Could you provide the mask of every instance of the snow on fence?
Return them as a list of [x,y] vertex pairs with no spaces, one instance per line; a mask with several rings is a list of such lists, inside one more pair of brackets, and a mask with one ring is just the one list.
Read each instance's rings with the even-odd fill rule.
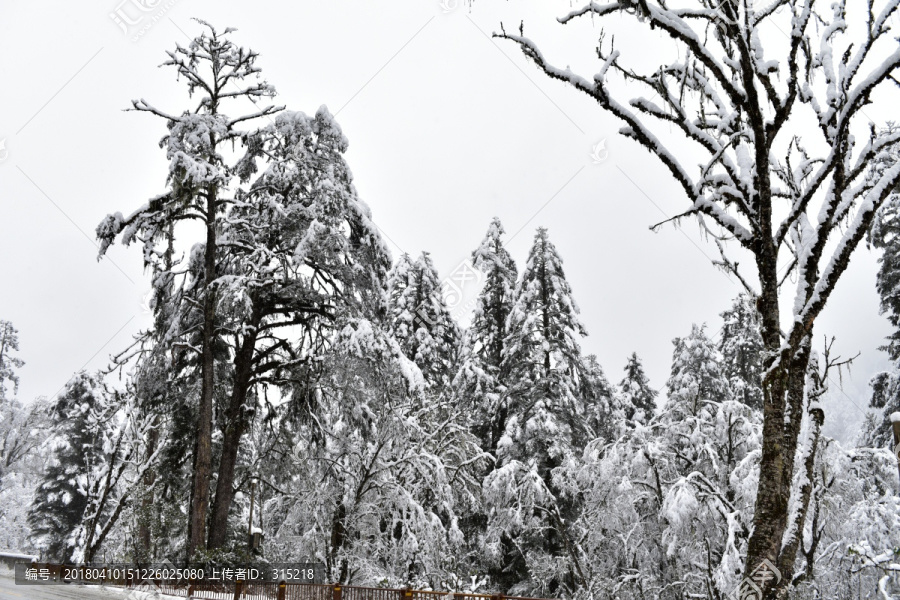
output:
[[[455,592],[447,592],[389,588],[380,588],[356,586],[345,586],[341,584],[308,584],[279,582],[259,583],[201,583],[185,585],[179,585],[166,581],[141,582],[141,588],[150,587],[166,595],[206,600],[546,600],[526,597]],[[31,563],[31,567],[48,568],[51,573],[60,574],[61,565]],[[106,580],[103,584],[127,588],[135,587],[135,582]]]
[[10,569],[14,569],[16,563],[31,563],[39,559],[37,556],[30,555],[7,550],[0,550],[0,564]]

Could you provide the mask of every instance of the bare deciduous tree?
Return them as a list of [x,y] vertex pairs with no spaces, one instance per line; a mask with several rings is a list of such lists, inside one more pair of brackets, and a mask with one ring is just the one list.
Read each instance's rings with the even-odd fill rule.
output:
[[[864,111],[869,104],[895,101],[900,49],[888,23],[898,8],[898,0],[819,4],[811,0],[777,0],[760,4],[750,0],[697,0],[675,7],[662,0],[621,0],[605,3],[591,2],[559,19],[565,25],[586,17],[615,28],[630,16],[644,31],[659,30],[671,37],[673,58],[644,70],[639,56],[625,56],[602,31],[596,51],[601,67],[588,79],[551,63],[520,26],[516,34],[504,30],[495,36],[514,42],[549,77],[563,81],[592,99],[626,124],[620,131],[659,159],[684,192],[690,204],[676,219],[694,216],[715,236],[722,258],[716,265],[736,275],[756,300],[766,352],[764,386],[764,435],[753,531],[747,545],[745,573],[749,578],[766,559],[779,568],[780,577],[759,578],[765,598],[785,597],[791,584],[797,545],[788,538],[803,529],[806,510],[789,513],[794,475],[798,462],[798,440],[807,397],[805,390],[813,327],[880,206],[900,182],[900,164],[891,156],[900,143],[900,128],[874,125]],[[753,258],[756,281],[725,253],[725,240],[732,240]],[[789,274],[795,274],[797,285],[792,304],[782,289]],[[848,9],[858,17],[848,21]]]

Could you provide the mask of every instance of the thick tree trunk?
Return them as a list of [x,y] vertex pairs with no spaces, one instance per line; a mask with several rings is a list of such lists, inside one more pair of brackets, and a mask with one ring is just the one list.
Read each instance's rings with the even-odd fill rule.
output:
[[186,560],[190,561],[196,552],[205,550],[206,534],[206,524],[210,492],[212,449],[211,443],[215,363],[213,348],[213,342],[215,335],[215,295],[212,283],[216,276],[216,233],[215,228],[217,208],[216,188],[211,184],[207,189],[206,234],[206,244],[204,260],[205,278],[205,287],[203,311],[204,317],[202,340],[202,379],[198,413],[197,432],[193,469],[193,476],[189,522],[189,535]]
[[782,599],[787,595],[794,572],[794,565],[802,537],[814,485],[814,470],[821,429],[824,422],[824,412],[820,409],[815,409],[810,412],[809,435],[809,443],[805,450],[802,467],[805,478],[802,482],[798,491],[798,500],[796,512],[792,516],[787,528],[791,536],[786,540],[779,559],[778,567],[781,574],[781,580],[776,584],[777,596]]
[[[775,598],[778,590],[789,584],[783,571],[792,572],[795,554],[790,557],[782,554],[782,542],[789,520],[788,509],[804,401],[805,382],[810,353],[811,333],[807,334],[796,344],[782,348],[775,278],[770,276],[764,284],[758,306],[761,318],[763,339],[769,356],[766,362],[768,372],[764,379],[763,436],[761,452],[759,483],[753,522],[753,531],[748,543],[743,586],[755,585],[762,590],[764,599]],[[769,273],[777,273],[774,268]]]
[[784,452],[783,441],[785,402],[785,395],[787,388],[787,372],[786,363],[789,359],[787,352],[779,352],[781,346],[780,315],[778,301],[777,268],[774,248],[770,246],[757,249],[757,263],[761,284],[761,293],[757,306],[760,315],[761,333],[767,353],[765,364],[767,371],[763,381],[763,437],[761,451],[759,481],[753,523],[753,532],[749,540],[745,568],[745,578],[750,578],[756,569],[766,560],[776,563],[783,528],[779,525],[786,519],[788,499],[783,488]]
[[[345,505],[342,501],[337,507],[333,516],[332,521],[331,541],[328,556],[328,567],[329,573],[334,573],[333,569],[337,566],[335,562],[340,551],[343,547],[346,536],[345,521],[347,514],[347,510]],[[337,575],[336,581],[343,584],[347,578],[347,563],[345,558],[341,563],[340,571]]]
[[252,332],[245,336],[235,356],[234,363],[234,379],[231,398],[227,414],[213,510],[210,526],[208,547],[212,549],[221,547],[227,539],[228,516],[234,496],[234,478],[237,455],[241,438],[247,426],[246,401],[249,391],[252,374],[252,362],[256,345],[256,327],[258,323],[254,322]]

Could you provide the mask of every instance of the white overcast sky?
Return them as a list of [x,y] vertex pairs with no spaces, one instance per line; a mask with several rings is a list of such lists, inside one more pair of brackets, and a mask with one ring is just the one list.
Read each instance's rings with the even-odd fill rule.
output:
[[[673,337],[688,334],[692,322],[707,322],[711,335],[719,331],[721,313],[740,287],[709,264],[716,251],[692,225],[651,234],[647,227],[684,209],[686,200],[657,162],[616,133],[619,125],[582,95],[539,74],[512,45],[489,38],[502,21],[514,28],[524,16],[527,35],[551,48],[555,61],[590,76],[597,31],[588,24],[564,27],[554,21],[571,8],[567,1],[535,3],[479,0],[470,8],[455,0],[247,2],[194,0],[93,0],[89,2],[6,0],[0,2],[0,112],[0,228],[0,318],[12,321],[21,333],[21,400],[56,394],[75,371],[102,367],[150,318],[141,305],[150,285],[138,249],[117,247],[99,264],[92,231],[107,212],[129,212],[164,189],[167,161],[158,145],[165,123],[148,115],[122,111],[137,97],[173,113],[185,108],[183,89],[170,68],[158,68],[167,51],[201,30],[191,17],[238,29],[232,39],[257,51],[264,76],[280,92],[275,102],[309,113],[327,104],[350,140],[349,161],[359,193],[369,205],[393,253],[429,251],[444,276],[469,255],[496,214],[511,237],[509,248],[521,269],[536,226],[546,226],[561,255],[588,333],[583,350],[597,354],[610,380],[619,381],[627,354],[636,350],[644,360],[653,386],[662,388],[668,375]],[[844,356],[862,352],[842,392],[833,392],[826,421],[832,433],[844,435],[863,417],[869,376],[889,365],[878,347],[891,328],[879,313],[875,291],[876,255],[862,248],[831,300],[816,333],[838,336],[835,348]],[[591,150],[604,139],[608,155],[597,165]],[[125,33],[110,14],[139,22]],[[641,46],[652,60],[655,49],[644,40]]]

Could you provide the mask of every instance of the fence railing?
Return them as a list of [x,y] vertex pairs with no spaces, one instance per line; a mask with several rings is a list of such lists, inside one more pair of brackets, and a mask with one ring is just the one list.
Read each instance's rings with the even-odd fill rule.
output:
[[[405,588],[382,588],[355,586],[346,586],[342,584],[312,584],[289,582],[216,582],[176,584],[167,580],[145,581],[116,580],[108,579],[101,581],[103,585],[122,587],[127,589],[139,587],[148,588],[163,594],[200,600],[412,600],[549,600],[498,594],[487,594],[417,590]],[[47,569],[51,575],[61,576],[62,565],[45,563],[30,563],[31,568]]]

